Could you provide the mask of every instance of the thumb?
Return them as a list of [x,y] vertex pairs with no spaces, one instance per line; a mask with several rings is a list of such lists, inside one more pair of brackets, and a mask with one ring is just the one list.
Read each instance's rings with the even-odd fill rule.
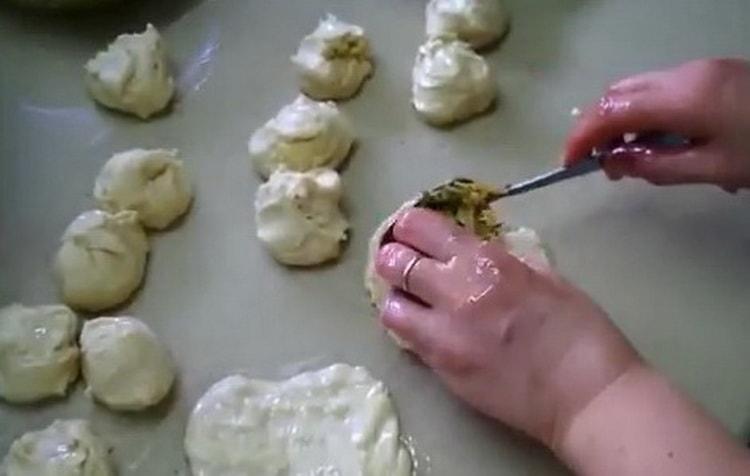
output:
[[604,169],[610,179],[617,180],[623,177],[637,177],[657,185],[666,185],[696,183],[721,183],[721,156],[710,148],[700,147],[678,152],[659,152],[632,154],[620,154],[605,160]]

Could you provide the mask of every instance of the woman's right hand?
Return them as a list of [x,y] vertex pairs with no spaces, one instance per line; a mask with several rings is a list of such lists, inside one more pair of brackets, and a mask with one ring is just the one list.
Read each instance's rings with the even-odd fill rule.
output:
[[629,154],[605,162],[605,170],[609,177],[616,180],[625,176],[642,178],[654,184],[707,183],[718,185],[730,191],[750,187],[750,62],[738,59],[706,59],[692,61],[672,69],[642,74],[622,80],[609,87],[605,95],[583,113],[568,138],[565,153],[565,163],[570,165],[587,155],[593,148],[602,147],[628,133],[661,132],[672,133],[693,139],[696,144],[686,149]]

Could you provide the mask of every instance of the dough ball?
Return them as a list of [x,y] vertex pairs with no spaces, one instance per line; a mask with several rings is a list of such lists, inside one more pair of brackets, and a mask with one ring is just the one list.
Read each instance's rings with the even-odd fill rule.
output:
[[0,397],[10,402],[31,402],[54,396],[64,396],[69,385],[77,379],[79,368],[79,352],[76,344],[77,318],[69,308],[61,305],[52,305],[29,307],[18,304],[14,304],[0,309]]
[[354,133],[349,121],[333,102],[317,102],[301,94],[294,102],[282,108],[277,115],[253,133],[248,144],[250,156],[258,172],[265,178],[282,165],[293,171],[306,171],[320,167],[337,168],[348,155],[354,141]]
[[320,264],[337,258],[341,252],[342,244],[347,238],[348,223],[339,206],[342,193],[341,179],[338,173],[330,169],[316,169],[306,172],[298,172],[279,170],[273,173],[268,181],[258,188],[255,200],[257,235],[276,260],[287,265],[308,266]]
[[193,410],[187,425],[185,447],[193,474],[205,476],[236,475],[374,475],[407,476],[412,474],[412,464],[408,450],[401,444],[398,417],[385,385],[371,377],[365,368],[336,364],[324,369],[300,374],[287,380],[277,382],[251,379],[241,375],[229,376],[213,385],[200,399]]
[[375,272],[375,261],[379,249],[389,239],[387,235],[398,218],[409,209],[417,206],[439,211],[475,233],[481,238],[487,240],[501,238],[508,248],[509,252],[535,269],[547,269],[551,264],[536,232],[528,228],[512,228],[501,226],[495,211],[490,207],[496,192],[490,187],[474,181],[465,179],[456,179],[424,193],[420,196],[405,203],[376,229],[369,242],[368,257],[364,283],[372,302],[379,310],[392,287]]
[[93,312],[111,308],[124,302],[139,286],[143,278],[149,246],[146,236],[139,223],[137,212],[125,211],[112,214],[97,210],[83,212],[68,227],[61,240],[61,245],[56,256],[55,269],[63,301],[74,309]]
[[426,7],[426,30],[428,37],[454,36],[478,49],[494,43],[503,37],[509,28],[509,17],[499,0],[430,0]]
[[358,91],[365,80],[371,75],[373,68],[369,43],[361,27],[338,20],[335,16],[328,14],[319,24],[315,31],[303,39],[296,53],[291,60],[299,76],[300,88],[303,93],[317,99],[345,99],[351,97]]
[[55,420],[50,426],[42,430],[26,433],[13,442],[4,461],[5,475],[10,476],[109,476],[114,474],[109,461],[107,449],[97,437],[93,434],[87,421],[83,420]]
[[192,199],[192,189],[181,160],[177,159],[178,151],[174,149],[134,149],[116,154],[105,163],[96,180],[94,190],[94,196],[100,208],[111,213],[127,210],[138,211],[138,218],[145,227],[156,229],[162,229],[170,225],[173,221],[186,212]]
[[549,270],[552,266],[551,258],[545,246],[536,231],[530,228],[524,227],[504,227],[502,231],[502,237],[507,248],[510,253],[530,267],[539,271]]
[[117,37],[113,43],[108,46],[107,50],[100,52],[85,65],[85,82],[89,92],[96,101],[109,108],[133,114],[142,119],[146,119],[165,108],[172,98],[174,91],[173,80],[168,70],[165,50],[159,33],[153,25],[148,24],[145,31],[139,34],[124,34]]
[[446,125],[466,120],[487,110],[493,104],[496,94],[496,89],[492,72],[485,59],[473,51],[467,43],[450,38],[432,38],[419,48],[412,74],[412,102],[415,109],[426,122],[435,125]]
[[157,404],[167,395],[175,379],[175,368],[170,354],[146,324],[132,317],[100,317],[85,323],[81,334],[82,370],[89,391],[98,401],[115,410],[140,410]]

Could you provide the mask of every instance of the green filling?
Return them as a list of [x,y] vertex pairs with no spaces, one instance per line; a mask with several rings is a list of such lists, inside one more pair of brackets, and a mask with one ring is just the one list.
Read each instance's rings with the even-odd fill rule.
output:
[[365,39],[347,32],[340,40],[336,40],[329,43],[323,55],[327,60],[344,59],[356,59],[362,61],[367,60],[368,45]]
[[470,229],[482,239],[487,240],[497,237],[500,233],[501,224],[491,207],[491,203],[501,196],[500,191],[488,185],[464,178],[457,178],[451,181],[424,192],[415,205],[417,207],[428,208],[439,212],[455,220],[460,226]]

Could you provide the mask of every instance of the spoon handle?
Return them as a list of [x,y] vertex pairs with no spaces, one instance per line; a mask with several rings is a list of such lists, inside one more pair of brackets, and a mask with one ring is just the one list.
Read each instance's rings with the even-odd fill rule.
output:
[[693,142],[680,136],[655,132],[638,134],[632,141],[621,140],[613,143],[603,151],[594,151],[585,158],[568,167],[560,167],[532,178],[508,185],[499,192],[497,199],[517,195],[576,177],[584,175],[600,170],[604,160],[618,160],[618,156],[625,155],[629,152],[651,153],[652,150],[667,149],[677,149],[690,146]]

